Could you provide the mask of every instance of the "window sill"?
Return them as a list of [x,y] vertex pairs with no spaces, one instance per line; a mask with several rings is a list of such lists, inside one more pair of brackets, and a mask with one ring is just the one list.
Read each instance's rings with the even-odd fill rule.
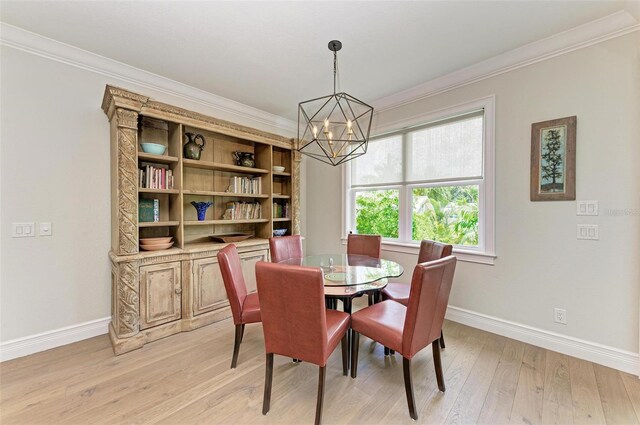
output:
[[[453,254],[459,261],[491,265],[495,264],[496,255],[492,253],[481,252],[456,248],[453,249]],[[386,241],[382,240],[382,251],[394,252],[418,255],[419,251],[419,245],[405,243]],[[342,244],[346,246],[347,238],[342,238]]]

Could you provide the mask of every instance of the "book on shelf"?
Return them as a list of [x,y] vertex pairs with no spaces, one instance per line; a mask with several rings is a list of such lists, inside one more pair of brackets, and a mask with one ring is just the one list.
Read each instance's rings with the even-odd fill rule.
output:
[[239,202],[228,202],[226,205],[226,209],[222,217],[223,220],[231,220],[254,219],[261,219],[261,206],[258,202],[253,203]]
[[174,178],[173,171],[165,164],[158,164],[142,162],[138,171],[138,177],[139,181],[137,185],[141,188],[156,189],[174,189]]
[[160,222],[159,199],[140,199],[139,202],[139,217],[138,215],[139,222]]
[[243,194],[262,194],[262,177],[250,177],[232,176],[230,179],[229,185],[226,192],[230,193]]
[[290,218],[290,206],[289,202],[282,203],[278,202],[274,202],[273,205],[273,218]]

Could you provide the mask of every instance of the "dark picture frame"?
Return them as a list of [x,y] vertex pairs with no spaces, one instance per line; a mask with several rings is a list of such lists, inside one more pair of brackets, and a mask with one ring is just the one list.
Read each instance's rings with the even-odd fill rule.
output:
[[531,135],[531,168],[530,197],[531,201],[556,201],[575,200],[576,144],[577,116],[571,116],[563,118],[545,121],[532,124]]

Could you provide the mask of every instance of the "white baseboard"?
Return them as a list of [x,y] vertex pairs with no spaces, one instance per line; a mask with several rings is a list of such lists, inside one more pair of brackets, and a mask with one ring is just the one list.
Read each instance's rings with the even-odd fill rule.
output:
[[526,325],[490,316],[450,305],[447,310],[446,317],[449,320],[544,348],[626,372],[638,376],[640,369],[640,363],[639,354],[588,341],[536,328]]
[[5,361],[61,346],[85,339],[101,335],[108,333],[108,328],[111,318],[107,317],[50,331],[4,342],[0,344],[0,362]]

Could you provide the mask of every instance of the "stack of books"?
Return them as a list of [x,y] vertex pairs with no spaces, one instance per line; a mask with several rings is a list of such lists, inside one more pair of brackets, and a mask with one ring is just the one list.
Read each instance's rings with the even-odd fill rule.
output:
[[273,205],[273,218],[290,218],[290,207],[289,202],[283,203],[274,202]]
[[258,203],[228,202],[224,213],[222,219],[227,220],[259,219],[261,218],[261,205]]
[[227,189],[227,193],[250,194],[262,194],[262,177],[246,177],[234,176],[230,178],[230,183]]
[[159,203],[159,199],[139,199],[139,222],[156,222],[160,221]]
[[158,189],[174,189],[174,180],[173,171],[169,169],[167,165],[146,163],[143,162],[139,171],[139,188]]

